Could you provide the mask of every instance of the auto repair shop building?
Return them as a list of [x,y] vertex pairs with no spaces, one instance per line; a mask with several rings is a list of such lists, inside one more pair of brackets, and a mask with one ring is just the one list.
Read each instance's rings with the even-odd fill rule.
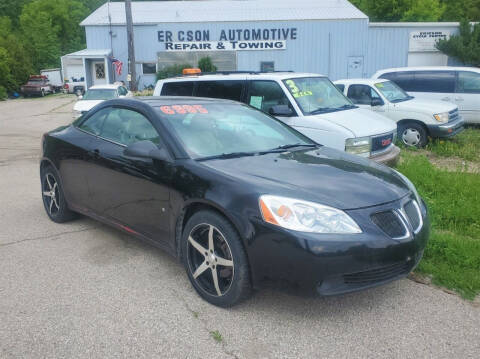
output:
[[[169,65],[186,63],[196,66],[199,59],[209,55],[219,71],[255,71],[288,70],[326,74],[332,79],[367,77],[380,69],[390,67],[433,65],[445,65],[452,61],[435,49],[435,41],[458,32],[458,23],[370,23],[368,17],[346,0],[209,0],[205,1],[176,1],[132,2],[132,9],[137,77],[140,89],[155,83],[155,72]],[[96,84],[127,80],[128,58],[124,2],[113,2],[102,5],[81,23],[86,33],[87,49],[62,57],[62,63],[75,63],[80,72],[84,70],[87,87]],[[122,74],[117,74],[111,60],[116,58],[123,63]]]

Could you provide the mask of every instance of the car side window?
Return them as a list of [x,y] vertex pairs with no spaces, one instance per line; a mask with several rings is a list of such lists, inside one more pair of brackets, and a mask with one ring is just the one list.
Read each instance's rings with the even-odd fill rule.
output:
[[164,83],[161,92],[161,96],[192,96],[193,92],[194,83],[190,81],[181,81],[179,82],[172,82]]
[[254,107],[268,113],[273,106],[278,105],[288,105],[293,111],[293,108],[285,93],[278,83],[274,81],[264,80],[252,80],[250,84],[247,102],[250,106]]
[[349,85],[347,97],[351,99],[354,104],[367,105],[371,105],[372,101],[372,98],[380,98],[378,94],[368,85]]
[[110,110],[110,108],[105,108],[98,111],[91,116],[87,119],[79,124],[77,127],[85,131],[98,136],[101,133],[105,119],[108,114]]
[[141,114],[135,111],[121,108],[112,108],[105,120],[102,131],[100,135],[101,137],[126,146],[139,141],[148,140],[156,144],[160,144],[160,138],[158,133],[149,120]]
[[405,91],[415,91],[415,77],[413,72],[409,71],[401,71],[403,72],[391,73],[387,73],[380,76],[380,78],[390,80],[395,83],[401,88]]
[[452,71],[415,71],[415,77],[413,89],[407,90],[408,91],[418,92],[441,93],[455,93],[455,73]]
[[457,89],[457,93],[480,93],[480,74],[475,72],[460,71],[458,74]]
[[195,93],[195,97],[203,97],[212,98],[227,99],[237,101],[241,101],[244,90],[245,81],[233,80],[229,80],[227,81],[197,81],[197,87]]

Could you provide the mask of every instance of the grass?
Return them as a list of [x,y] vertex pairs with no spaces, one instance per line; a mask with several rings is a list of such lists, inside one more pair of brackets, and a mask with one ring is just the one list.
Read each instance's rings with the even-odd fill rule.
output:
[[[424,155],[414,155],[408,150],[402,150],[402,160],[398,166],[398,170],[407,176],[416,186],[420,194],[428,204],[433,230],[422,261],[418,269],[420,273],[430,275],[434,283],[456,291],[465,298],[474,299],[480,292],[480,175],[456,171],[449,171],[440,169],[431,164]],[[466,153],[470,151],[459,147],[455,153]]]
[[221,342],[223,341],[223,338],[221,334],[218,330],[214,330],[216,331],[211,331],[210,333],[212,337],[215,341],[220,343]]
[[471,127],[451,139],[446,140],[442,139],[433,139],[426,147],[426,149],[439,156],[456,156],[465,160],[477,162],[480,162],[480,128]]

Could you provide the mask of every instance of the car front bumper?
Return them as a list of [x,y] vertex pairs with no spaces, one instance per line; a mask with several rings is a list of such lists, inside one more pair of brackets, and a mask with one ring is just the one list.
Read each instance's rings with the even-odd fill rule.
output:
[[[248,253],[255,288],[271,285],[293,287],[303,292],[316,293],[324,296],[341,294],[381,285],[406,276],[415,268],[421,259],[429,236],[430,226],[426,207],[422,205],[423,226],[414,235],[413,231],[408,238],[397,240],[389,237],[369,219],[371,214],[391,207],[393,203],[365,209],[346,211],[361,227],[364,233],[348,235],[325,235],[290,231],[261,222],[255,224],[257,236],[248,246]],[[409,199],[404,198],[395,203],[405,202]]]
[[446,138],[451,137],[456,135],[464,130],[464,122],[463,118],[459,117],[456,121],[450,122],[444,124],[436,125],[427,125],[429,132],[430,136],[436,138]]
[[376,162],[390,166],[395,166],[398,162],[400,155],[400,148],[394,145],[392,145],[390,149],[388,151],[377,154],[371,155],[370,159]]

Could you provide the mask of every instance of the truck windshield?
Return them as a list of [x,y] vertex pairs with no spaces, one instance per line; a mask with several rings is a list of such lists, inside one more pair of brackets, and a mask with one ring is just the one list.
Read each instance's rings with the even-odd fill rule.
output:
[[312,115],[349,109],[356,108],[349,99],[345,97],[331,81],[325,77],[303,77],[301,78],[292,78],[283,81],[286,86],[300,108],[305,115]]
[[376,82],[375,86],[390,102],[395,103],[409,100],[414,98],[410,96],[397,85],[390,81],[383,82],[377,83]]
[[89,90],[88,90],[83,98],[83,100],[107,100],[112,99],[116,97],[116,90],[114,89],[91,89]]

